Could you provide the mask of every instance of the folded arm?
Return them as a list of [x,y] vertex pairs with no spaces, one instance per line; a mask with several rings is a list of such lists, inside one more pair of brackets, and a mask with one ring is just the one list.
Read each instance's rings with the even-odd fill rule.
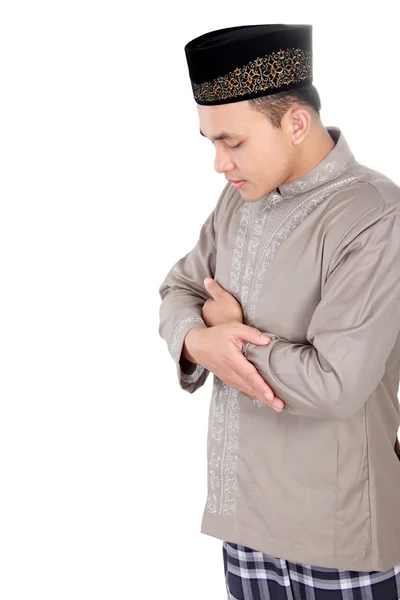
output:
[[307,344],[293,343],[270,331],[263,332],[271,338],[270,345],[263,347],[246,342],[243,353],[274,391],[286,404],[284,411],[294,415],[334,420],[342,420],[350,418],[360,409],[378,385],[385,371],[385,364],[393,348],[400,330],[400,212],[395,208],[380,219],[376,208],[377,218],[364,228],[351,229],[342,240],[332,257],[320,301],[312,317],[307,332]]
[[188,361],[182,355],[185,336],[191,328],[196,327],[208,328],[201,315],[202,306],[209,297],[204,285],[204,278],[209,277],[214,278],[216,263],[216,251],[218,224],[223,210],[223,203],[227,201],[234,190],[228,182],[222,191],[215,207],[206,220],[201,228],[198,241],[193,249],[183,257],[178,260],[169,271],[159,288],[159,294],[162,300],[159,312],[159,334],[167,343],[169,351],[175,362],[179,385],[191,394],[204,384],[210,372],[202,366]]

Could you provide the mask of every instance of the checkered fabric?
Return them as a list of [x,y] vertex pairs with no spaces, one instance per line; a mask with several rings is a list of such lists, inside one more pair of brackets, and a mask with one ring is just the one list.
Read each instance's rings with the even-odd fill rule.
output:
[[384,572],[375,571],[365,572],[319,567],[292,562],[257,551],[245,546],[224,541],[222,545],[226,586],[229,600],[400,600],[400,564]]

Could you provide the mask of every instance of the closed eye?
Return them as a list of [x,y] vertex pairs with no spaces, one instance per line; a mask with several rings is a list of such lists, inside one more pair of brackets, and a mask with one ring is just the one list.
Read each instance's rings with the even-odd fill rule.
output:
[[[243,142],[241,142],[235,146],[228,146],[229,148],[234,149],[238,148]],[[215,145],[215,142],[211,140],[212,144]]]

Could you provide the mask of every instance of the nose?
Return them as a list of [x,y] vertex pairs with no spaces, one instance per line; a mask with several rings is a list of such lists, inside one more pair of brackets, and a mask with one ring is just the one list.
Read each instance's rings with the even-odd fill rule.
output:
[[214,162],[214,168],[217,173],[223,173],[228,171],[233,170],[234,167],[233,162],[228,153],[226,153],[221,147],[217,148],[216,146],[216,154]]

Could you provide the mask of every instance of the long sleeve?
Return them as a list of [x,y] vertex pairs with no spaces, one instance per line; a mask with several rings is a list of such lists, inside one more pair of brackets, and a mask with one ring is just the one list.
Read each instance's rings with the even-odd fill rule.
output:
[[363,405],[379,384],[385,370],[385,364],[393,348],[400,330],[400,210],[396,205],[383,216],[379,207],[374,211],[374,219],[352,226],[337,246],[331,257],[320,300],[312,316],[306,335],[309,344],[292,343],[272,332],[265,332],[271,339],[269,346],[259,346],[246,342],[243,349],[245,355],[278,396],[286,402],[284,410],[290,414],[332,420],[345,420],[351,418]]
[[215,207],[201,227],[198,240],[194,248],[187,254],[178,260],[170,270],[159,288],[159,294],[162,300],[159,312],[160,321],[159,328],[159,334],[167,343],[170,354],[175,362],[179,385],[186,391],[192,393],[202,386],[210,372],[201,365],[194,365],[185,361],[182,356],[184,339],[189,330],[194,327],[208,328],[201,316],[201,308],[209,296],[204,286],[204,278],[209,277],[214,278],[216,265],[216,248],[218,227],[221,211],[221,205],[232,187],[228,182],[222,191]]

